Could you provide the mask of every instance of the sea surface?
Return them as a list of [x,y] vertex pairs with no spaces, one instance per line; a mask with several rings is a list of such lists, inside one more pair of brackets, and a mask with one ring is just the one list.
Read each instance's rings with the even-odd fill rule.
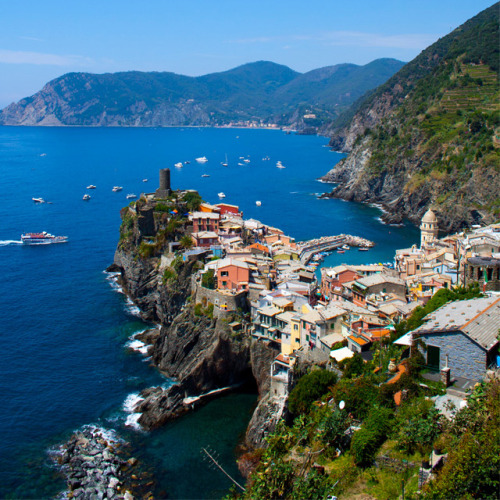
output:
[[[388,262],[393,259],[395,249],[418,243],[418,231],[412,226],[390,227],[379,222],[380,212],[376,207],[316,197],[331,187],[315,180],[326,172],[343,156],[330,151],[325,138],[264,130],[188,128],[156,129],[111,128],[32,128],[0,127],[0,393],[2,397],[0,417],[0,498],[47,498],[58,494],[66,487],[48,454],[81,425],[94,424],[113,429],[132,444],[133,453],[155,470],[156,493],[169,498],[220,498],[232,485],[224,475],[209,468],[200,451],[204,445],[217,452],[222,464],[240,481],[235,463],[235,451],[256,402],[255,394],[232,394],[220,398],[157,431],[147,433],[130,426],[129,404],[144,387],[171,383],[156,372],[142,354],[130,348],[132,335],[150,326],[139,320],[137,309],[127,301],[104,271],[112,261],[119,235],[119,210],[129,202],[125,194],[150,192],[158,187],[158,169],[171,167],[172,188],[196,188],[206,201],[217,203],[219,192],[225,192],[225,202],[239,205],[246,218],[255,218],[281,229],[298,240],[347,232],[374,240],[377,246],[368,252],[351,251],[329,255],[324,264]],[[21,246],[20,233],[38,231],[68,236],[69,243],[38,246]],[[205,155],[209,161],[202,165],[194,159]],[[31,197],[42,197],[47,203],[35,204]],[[111,192],[114,185],[124,186],[122,192]],[[174,163],[190,161],[181,168],[175,168]],[[90,201],[81,201],[86,191],[91,195]],[[98,187],[94,190],[85,190],[90,183]],[[275,168],[278,160],[287,168]],[[228,167],[220,165],[227,157]]]

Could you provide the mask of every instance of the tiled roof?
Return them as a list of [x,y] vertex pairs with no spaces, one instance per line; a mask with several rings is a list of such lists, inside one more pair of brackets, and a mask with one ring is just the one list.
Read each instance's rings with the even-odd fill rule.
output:
[[485,349],[489,350],[498,342],[497,337],[500,326],[500,298],[496,297],[485,297],[461,301],[457,301],[446,304],[426,317],[427,319],[426,323],[413,331],[412,334],[428,334],[444,332],[460,331],[476,342]]

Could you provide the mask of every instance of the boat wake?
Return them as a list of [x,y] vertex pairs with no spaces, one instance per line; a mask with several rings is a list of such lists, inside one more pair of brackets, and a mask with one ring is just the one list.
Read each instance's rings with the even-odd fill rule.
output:
[[23,243],[22,241],[12,240],[0,240],[0,246],[18,245],[24,244]]

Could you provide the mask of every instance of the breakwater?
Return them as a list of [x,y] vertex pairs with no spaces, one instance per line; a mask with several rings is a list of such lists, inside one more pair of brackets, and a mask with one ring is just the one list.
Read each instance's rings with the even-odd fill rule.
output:
[[66,478],[68,491],[64,494],[66,498],[85,499],[94,498],[100,500],[131,500],[136,496],[132,494],[132,481],[139,478],[132,472],[138,462],[136,458],[126,456],[125,443],[117,438],[113,432],[95,426],[87,425],[75,433],[53,456],[55,463],[61,466],[62,471]]
[[344,234],[333,236],[326,236],[298,243],[299,253],[299,257],[302,263],[307,264],[316,253],[331,251],[346,245],[355,247],[370,248],[374,246],[374,242],[362,237]]

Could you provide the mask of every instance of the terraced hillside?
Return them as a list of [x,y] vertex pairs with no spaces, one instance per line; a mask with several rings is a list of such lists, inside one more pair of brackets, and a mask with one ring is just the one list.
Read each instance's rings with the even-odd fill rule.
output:
[[417,223],[430,205],[438,213],[441,228],[446,231],[460,229],[463,225],[495,221],[500,215],[500,114],[498,24],[500,4],[497,3],[428,48],[370,96],[355,106],[356,112],[351,116],[340,118],[341,126],[333,130],[332,147],[350,152],[350,156],[338,164],[324,179],[338,184],[331,195],[351,200],[382,203],[388,211],[387,221],[399,222],[406,216]]

